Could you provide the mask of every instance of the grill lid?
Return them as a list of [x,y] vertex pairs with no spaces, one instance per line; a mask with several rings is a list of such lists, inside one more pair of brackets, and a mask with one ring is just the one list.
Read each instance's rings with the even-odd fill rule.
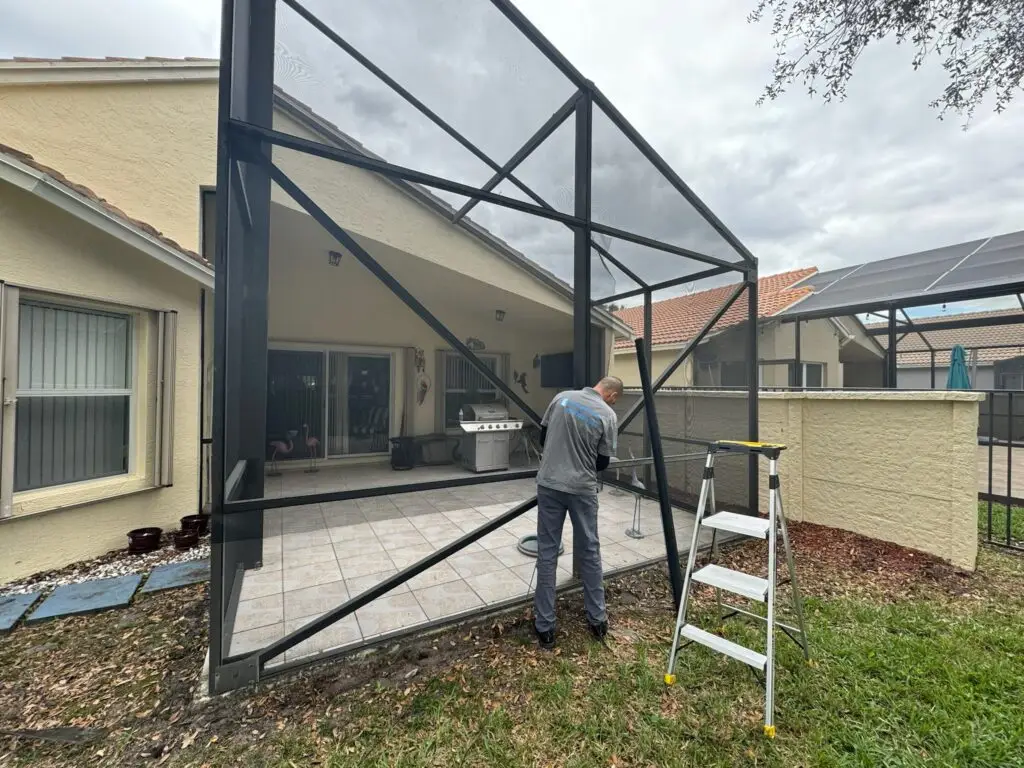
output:
[[509,414],[508,409],[500,403],[487,403],[485,404],[467,404],[462,407],[459,412],[459,418],[460,422],[470,422],[477,421],[479,422],[508,420]]

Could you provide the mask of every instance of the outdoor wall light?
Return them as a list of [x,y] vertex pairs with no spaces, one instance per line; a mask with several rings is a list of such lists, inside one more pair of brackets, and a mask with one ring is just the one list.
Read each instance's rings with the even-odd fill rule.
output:
[[342,253],[333,250],[328,252],[328,262],[330,266],[337,267],[340,265],[342,258]]
[[497,322],[503,322],[506,314],[504,310],[499,309],[495,311],[495,318]]

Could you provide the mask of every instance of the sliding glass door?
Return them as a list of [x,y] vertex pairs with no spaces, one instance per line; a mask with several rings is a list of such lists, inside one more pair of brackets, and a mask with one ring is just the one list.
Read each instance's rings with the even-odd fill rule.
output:
[[334,348],[317,350],[306,347],[300,349],[272,349],[268,352],[267,459],[276,454],[276,461],[384,453],[389,451],[393,395],[393,354],[387,352],[375,353]]
[[372,354],[331,351],[329,355],[330,384],[328,402],[329,425],[328,434],[328,450],[330,456],[337,456],[385,453],[389,450],[392,392],[392,356],[388,354]]

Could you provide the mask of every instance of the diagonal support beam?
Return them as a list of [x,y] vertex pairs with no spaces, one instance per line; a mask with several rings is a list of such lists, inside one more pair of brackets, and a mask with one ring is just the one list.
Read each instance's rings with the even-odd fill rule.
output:
[[442,547],[421,560],[317,618],[290,634],[264,648],[258,655],[261,670],[266,663],[375,600],[487,535],[513,521],[537,505],[535,497],[524,502],[453,542]]
[[591,227],[593,231],[650,248],[674,254],[705,263],[714,265],[736,271],[745,271],[746,267],[742,264],[710,256],[678,246],[613,227],[597,223],[592,223]]
[[476,370],[499,389],[507,398],[517,406],[529,420],[539,427],[541,423],[541,417],[503,381],[482,362],[479,357],[460,340],[435,316],[407,290],[344,229],[339,225],[272,162],[267,162],[271,178],[357,259],[366,268],[440,336],[473,365]]
[[924,335],[914,324],[905,309],[901,309],[900,311],[904,318],[907,326],[911,329],[912,332],[916,333],[929,350],[933,349],[932,345]]
[[[504,166],[499,169],[481,188],[485,191],[491,191],[507,177],[519,186],[518,180],[510,175],[526,158],[573,114],[582,93],[578,91],[567,100],[565,104],[550,117],[533,136],[528,139]],[[453,222],[457,223],[475,207],[479,200],[471,198],[453,217]]]
[[[653,384],[652,392],[656,394],[665,383],[710,331],[715,326],[746,288],[746,283],[740,283],[699,332],[687,345],[676,358],[663,372]],[[623,432],[626,428],[638,414],[644,405],[643,400],[637,400],[623,416],[619,423],[619,433]],[[756,323],[756,318],[749,318],[748,323],[752,320]]]

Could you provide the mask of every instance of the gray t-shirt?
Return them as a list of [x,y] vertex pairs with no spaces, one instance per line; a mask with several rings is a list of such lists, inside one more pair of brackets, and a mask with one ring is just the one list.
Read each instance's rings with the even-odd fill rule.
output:
[[598,491],[596,461],[598,453],[611,457],[615,455],[617,448],[617,415],[594,388],[588,387],[583,389],[562,392],[552,400],[543,417],[542,424],[547,430],[542,459],[537,478],[538,485],[554,490],[579,495],[596,495]]

